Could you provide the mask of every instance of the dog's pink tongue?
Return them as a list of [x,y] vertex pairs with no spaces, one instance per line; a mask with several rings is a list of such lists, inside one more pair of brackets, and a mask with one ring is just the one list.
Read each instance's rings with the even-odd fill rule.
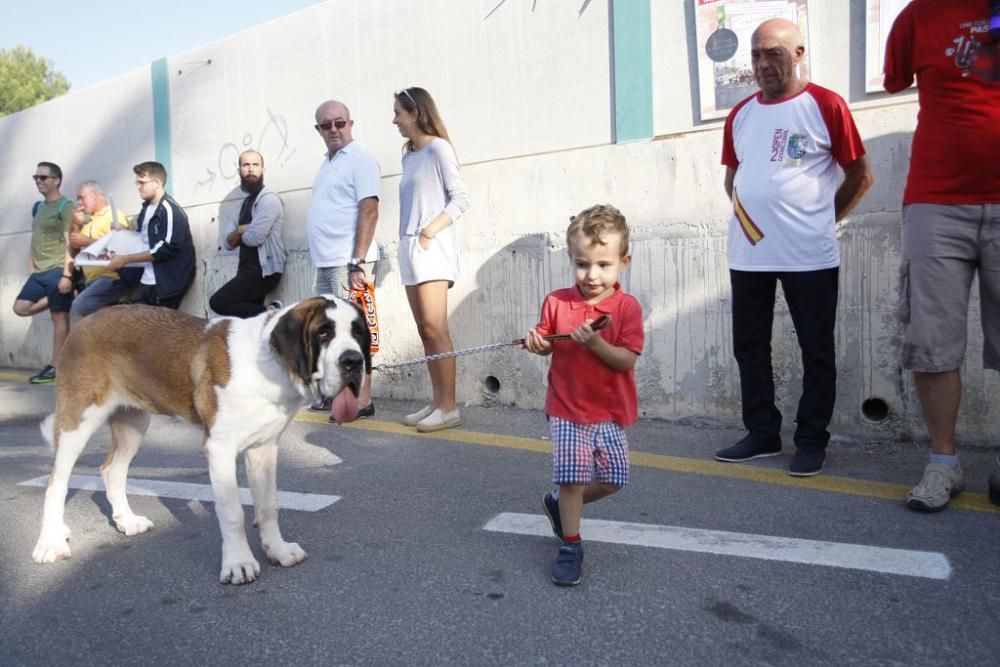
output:
[[358,415],[358,402],[356,397],[349,387],[344,387],[334,399],[332,403],[332,412],[335,420],[339,424],[356,420]]

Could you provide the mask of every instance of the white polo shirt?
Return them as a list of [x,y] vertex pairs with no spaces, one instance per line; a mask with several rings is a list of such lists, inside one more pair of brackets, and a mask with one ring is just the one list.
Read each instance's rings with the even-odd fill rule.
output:
[[[340,266],[346,266],[353,252],[356,236],[360,201],[368,197],[378,197],[381,173],[379,165],[373,154],[353,140],[330,157],[329,153],[321,165],[313,184],[311,200],[307,216],[306,230],[312,264],[317,268]],[[372,262],[378,259],[378,248],[373,242],[365,259]]]

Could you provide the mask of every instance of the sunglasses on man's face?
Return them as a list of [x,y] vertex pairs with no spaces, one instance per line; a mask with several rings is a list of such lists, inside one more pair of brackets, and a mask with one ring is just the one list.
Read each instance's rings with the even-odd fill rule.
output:
[[33,180],[37,182],[43,182],[51,178],[55,178],[55,176],[49,175],[37,175],[37,174],[32,176]]
[[338,120],[336,121],[325,121],[314,126],[317,131],[321,131],[330,132],[334,128],[340,130],[347,126],[347,121],[343,120]]

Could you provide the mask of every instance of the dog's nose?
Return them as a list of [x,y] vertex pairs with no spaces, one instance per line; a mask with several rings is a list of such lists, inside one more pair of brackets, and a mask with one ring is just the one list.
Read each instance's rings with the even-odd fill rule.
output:
[[349,373],[359,372],[364,362],[364,358],[360,352],[350,350],[342,353],[338,361],[340,367],[344,372]]

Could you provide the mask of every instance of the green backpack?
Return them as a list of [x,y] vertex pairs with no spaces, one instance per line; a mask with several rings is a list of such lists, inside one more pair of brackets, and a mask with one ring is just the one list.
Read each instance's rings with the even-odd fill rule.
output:
[[[67,205],[71,203],[69,199],[63,197],[60,202],[57,214],[60,218],[64,210]],[[32,218],[34,218],[38,210],[44,202],[41,200],[35,202],[32,208]]]

